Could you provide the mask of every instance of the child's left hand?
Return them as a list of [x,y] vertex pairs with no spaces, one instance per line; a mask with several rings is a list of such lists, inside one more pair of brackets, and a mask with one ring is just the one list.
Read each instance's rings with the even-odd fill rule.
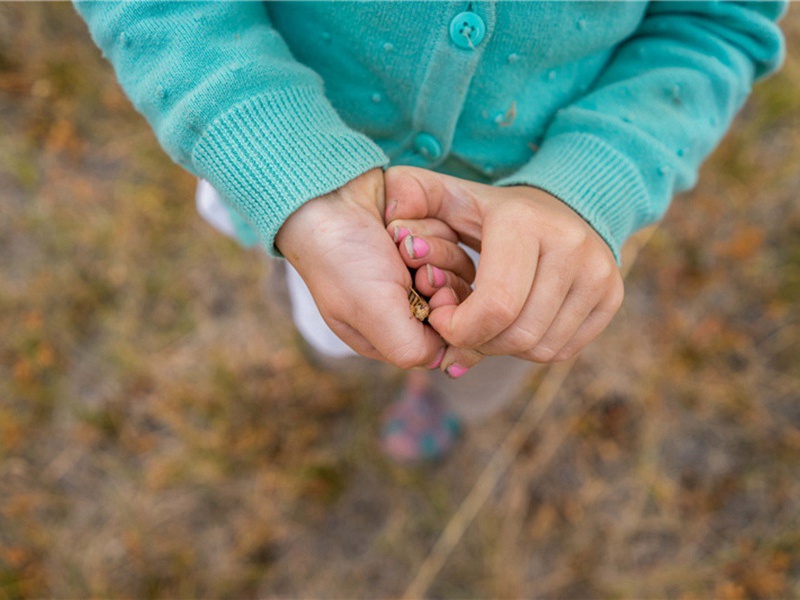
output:
[[[441,221],[457,233],[458,239],[481,253],[473,292],[467,296],[459,291],[460,284],[452,286],[455,296],[445,287],[432,298],[429,321],[450,346],[440,366],[449,374],[459,375],[481,360],[483,355],[512,355],[536,362],[553,362],[567,359],[577,353],[606,327],[621,304],[623,296],[622,278],[610,248],[587,222],[562,201],[543,191],[529,186],[495,187],[411,167],[392,167],[385,172],[388,229],[391,233],[399,228],[419,229],[421,223]],[[470,273],[462,270],[450,275],[456,280],[471,281]],[[400,252],[409,265],[407,253]]]

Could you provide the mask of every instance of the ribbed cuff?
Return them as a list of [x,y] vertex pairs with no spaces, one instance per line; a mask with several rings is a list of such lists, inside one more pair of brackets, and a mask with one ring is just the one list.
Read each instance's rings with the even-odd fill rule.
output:
[[274,238],[283,222],[306,201],[335,190],[368,170],[388,164],[388,159],[380,148],[365,136],[347,127],[318,88],[306,87],[264,93],[235,106],[208,126],[193,151],[193,160],[197,173],[209,181],[217,190],[257,231],[266,250],[274,255],[281,255],[274,246]]
[[529,185],[539,188],[557,197],[571,207],[587,221],[609,245],[617,261],[620,262],[620,250],[626,239],[642,225],[651,220],[647,189],[639,171],[629,159],[595,136],[579,133],[566,133],[547,139],[537,154],[525,165],[515,173],[496,182],[496,186]]

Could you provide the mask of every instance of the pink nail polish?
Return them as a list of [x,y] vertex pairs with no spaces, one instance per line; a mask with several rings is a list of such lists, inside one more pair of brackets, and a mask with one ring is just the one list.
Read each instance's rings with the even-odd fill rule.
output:
[[444,286],[446,282],[446,276],[444,272],[440,269],[432,265],[426,265],[428,279],[431,286],[438,288]]
[[425,241],[412,235],[410,235],[405,238],[404,243],[407,251],[410,257],[415,259],[425,257],[429,252],[429,246]]
[[455,363],[445,369],[445,373],[450,377],[454,379],[460,378],[462,376],[469,370],[469,368]]
[[438,353],[436,357],[433,362],[429,364],[426,368],[429,369],[437,369],[441,364],[446,352],[446,347],[442,347]]
[[394,231],[394,242],[397,243],[401,242],[404,239],[410,234],[409,230],[403,227],[397,226]]

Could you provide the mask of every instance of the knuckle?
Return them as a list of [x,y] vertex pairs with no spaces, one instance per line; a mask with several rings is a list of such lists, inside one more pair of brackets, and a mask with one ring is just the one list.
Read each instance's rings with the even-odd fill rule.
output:
[[467,350],[475,350],[484,343],[494,338],[498,331],[491,326],[487,326],[485,322],[482,322],[479,327],[473,327],[464,319],[454,319],[447,328],[446,330],[437,330],[444,340],[452,347]]
[[622,279],[616,266],[610,262],[604,257],[600,256],[593,259],[588,260],[584,263],[587,273],[584,280],[585,290],[592,296],[600,300],[604,299],[608,302],[622,301],[620,295],[622,291]]
[[556,355],[556,351],[551,348],[544,346],[538,346],[529,352],[532,361],[543,364],[547,364],[552,362]]
[[[517,312],[511,304],[507,293],[483,295],[478,304],[473,306],[469,317],[455,318],[446,329],[438,331],[450,345],[460,347],[473,348],[493,339],[507,329],[516,320]],[[472,292],[473,296],[478,292]]]
[[571,222],[567,225],[560,228],[559,233],[562,244],[566,247],[575,250],[583,248],[588,240],[588,232],[585,227],[575,227]]
[[543,327],[536,327],[535,325],[531,328],[514,325],[507,333],[509,350],[512,352],[520,352],[530,350],[536,347],[541,340]]
[[610,280],[618,270],[614,264],[604,255],[597,253],[592,253],[591,257],[587,260],[586,264],[593,277],[603,282]]
[[541,363],[547,363],[554,362],[558,350],[542,344],[540,344],[533,348],[530,353],[534,361]]
[[488,323],[498,329],[504,329],[510,325],[516,318],[518,311],[515,305],[515,299],[507,292],[501,290],[497,290],[483,299],[485,316]]

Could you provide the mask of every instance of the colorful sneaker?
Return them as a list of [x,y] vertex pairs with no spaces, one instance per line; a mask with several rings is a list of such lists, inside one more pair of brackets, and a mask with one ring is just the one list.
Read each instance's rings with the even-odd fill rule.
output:
[[440,396],[427,385],[427,378],[418,377],[419,372],[412,372],[399,398],[387,407],[384,416],[381,437],[381,445],[385,454],[398,463],[411,463],[438,459],[445,455],[453,446],[460,432],[460,422],[454,413],[447,410]]

